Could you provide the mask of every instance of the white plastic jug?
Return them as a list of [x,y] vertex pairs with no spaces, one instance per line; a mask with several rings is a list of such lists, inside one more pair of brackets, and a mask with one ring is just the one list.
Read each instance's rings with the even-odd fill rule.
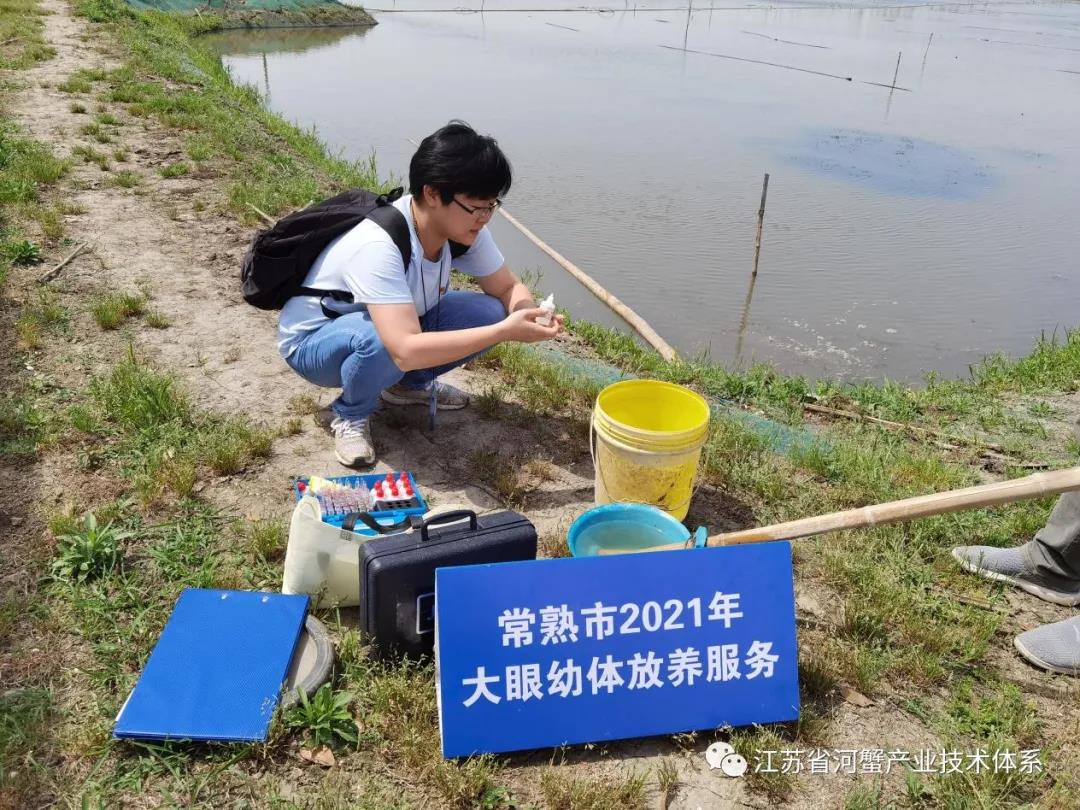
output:
[[293,511],[284,563],[282,594],[310,594],[317,607],[354,606],[359,605],[359,543],[365,541],[367,537],[323,522],[319,505],[315,497],[306,494],[297,504]]
[[[317,498],[306,494],[297,504],[292,515],[284,564],[282,594],[309,594],[315,607],[352,607],[360,604],[359,544],[377,538],[345,530],[323,522]],[[445,504],[429,511],[422,516],[425,520],[443,512],[466,510],[472,507],[455,504]]]

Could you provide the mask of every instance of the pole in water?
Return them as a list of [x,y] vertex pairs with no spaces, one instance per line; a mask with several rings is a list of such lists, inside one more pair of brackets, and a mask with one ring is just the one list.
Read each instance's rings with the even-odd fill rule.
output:
[[755,248],[752,275],[755,279],[758,272],[758,268],[762,237],[763,221],[765,210],[767,191],[769,180],[769,174],[765,172],[763,183],[761,200],[758,215],[758,222],[755,243]]
[[902,51],[898,51],[898,57],[894,74],[894,78],[892,82],[892,87],[895,88],[902,54]]

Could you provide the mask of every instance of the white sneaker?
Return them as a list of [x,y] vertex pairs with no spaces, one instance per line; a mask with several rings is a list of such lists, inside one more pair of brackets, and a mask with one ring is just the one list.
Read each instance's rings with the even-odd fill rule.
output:
[[376,456],[370,426],[369,418],[350,420],[339,417],[335,417],[330,426],[335,438],[335,454],[338,461],[346,467],[370,466],[375,463]]

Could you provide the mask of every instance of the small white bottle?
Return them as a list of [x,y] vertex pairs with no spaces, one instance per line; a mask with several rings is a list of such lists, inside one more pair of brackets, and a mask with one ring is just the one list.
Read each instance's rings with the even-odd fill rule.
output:
[[551,325],[555,309],[553,293],[552,293],[539,304],[539,308],[545,311],[545,314],[537,317],[536,321],[539,325],[547,327]]

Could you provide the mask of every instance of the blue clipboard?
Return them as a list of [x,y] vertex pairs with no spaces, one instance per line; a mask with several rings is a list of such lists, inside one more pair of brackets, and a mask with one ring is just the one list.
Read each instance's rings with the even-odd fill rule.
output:
[[187,588],[181,594],[133,690],[118,715],[113,732],[115,738],[158,740],[264,741],[302,629],[308,605],[308,596],[270,593]]

